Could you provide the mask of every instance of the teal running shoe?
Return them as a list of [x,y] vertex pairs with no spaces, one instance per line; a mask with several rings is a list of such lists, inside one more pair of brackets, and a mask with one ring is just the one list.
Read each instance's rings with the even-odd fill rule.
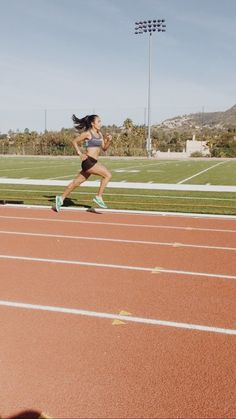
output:
[[56,211],[59,212],[61,208],[62,204],[63,206],[63,201],[61,197],[62,196],[56,196],[56,200],[55,207]]
[[93,199],[93,203],[94,202],[100,207],[105,209],[108,208],[106,204],[104,202],[102,198],[102,197],[97,196]]

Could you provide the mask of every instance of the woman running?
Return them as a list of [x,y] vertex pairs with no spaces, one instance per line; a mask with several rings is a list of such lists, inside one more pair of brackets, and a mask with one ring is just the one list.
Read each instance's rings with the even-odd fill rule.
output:
[[[82,169],[79,174],[66,188],[61,196],[56,196],[56,201],[55,210],[58,212],[63,204],[65,198],[77,187],[87,180],[91,174],[97,175],[102,177],[99,190],[93,201],[102,208],[107,208],[107,206],[104,202],[102,196],[105,188],[112,176],[110,172],[102,165],[98,163],[98,159],[101,149],[104,151],[107,150],[111,143],[112,139],[112,135],[106,135],[105,140],[100,132],[101,124],[101,120],[98,115],[88,115],[81,119],[80,119],[73,115],[72,118],[74,122],[74,125],[77,130],[83,130],[83,132],[74,139],[72,143],[82,161],[81,165]],[[87,150],[85,154],[82,153],[79,147],[86,140],[88,141],[86,146]]]

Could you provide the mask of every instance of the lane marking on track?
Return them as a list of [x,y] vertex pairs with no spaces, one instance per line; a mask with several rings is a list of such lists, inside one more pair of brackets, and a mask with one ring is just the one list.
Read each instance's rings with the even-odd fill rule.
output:
[[223,161],[223,162],[218,163],[212,166],[207,168],[207,169],[201,171],[192,176],[182,180],[183,181],[181,181],[176,184],[182,184],[187,181],[193,178],[198,176],[203,173],[208,171],[216,167],[217,166],[227,163],[227,161]]
[[[112,325],[122,325],[127,323],[123,321],[118,319],[118,318],[114,320],[113,319]],[[119,316],[131,316],[131,313],[123,310],[119,312]]]
[[199,272],[176,270],[172,269],[158,268],[152,268],[137,266],[110,264],[90,262],[79,261],[75,260],[53,259],[49,258],[40,258],[24,256],[8,255],[0,254],[0,259],[13,260],[28,261],[32,262],[49,263],[59,264],[72,265],[85,266],[102,268],[121,269],[126,270],[141,271],[153,273],[161,272],[162,273],[173,273],[179,275],[183,275],[198,276],[218,278],[227,279],[231,279],[236,280],[236,275],[230,275],[214,273]]
[[[137,215],[138,216],[146,216],[147,218],[154,217],[181,218],[190,219],[194,218],[199,219],[212,219],[221,220],[236,221],[236,215],[228,215],[204,213],[180,212],[169,211],[149,210],[151,211],[143,210],[137,210],[107,209],[99,210],[104,214],[108,213],[113,214],[119,214],[129,216]],[[48,208],[51,212],[52,206],[47,205],[31,204],[20,204],[6,203],[5,208],[29,209],[33,209],[34,210],[38,209],[43,210],[42,212],[48,211]],[[78,212],[84,212],[88,211],[86,207],[62,207],[62,211],[65,212],[75,213]]]
[[117,223],[98,221],[100,222],[92,221],[72,220],[58,219],[38,217],[24,217],[12,216],[0,215],[0,219],[8,219],[23,220],[42,221],[60,223],[70,223],[81,224],[102,225],[119,226],[141,228],[146,228],[169,229],[181,230],[200,231],[217,232],[232,233],[236,233],[236,230],[228,229],[201,228],[191,227],[175,226],[167,225],[139,224],[121,223]]
[[152,271],[151,273],[160,274],[162,271],[163,273],[163,268],[161,267],[155,267]]
[[114,326],[126,324],[126,322],[116,319],[114,321],[113,319],[112,325],[116,325]]
[[39,417],[38,419],[54,419],[52,417],[47,414],[43,412],[42,412]]
[[232,251],[236,251],[236,247],[212,246],[203,245],[191,244],[172,242],[145,241],[138,240],[118,239],[110,238],[96,237],[78,236],[66,235],[37,233],[18,231],[12,231],[0,230],[0,234],[4,235],[14,235],[34,237],[51,238],[55,238],[77,240],[100,241],[119,243],[135,244],[148,245],[152,245],[172,247],[200,248],[205,249],[215,250]]
[[236,279],[236,276],[234,275],[217,274],[201,272],[185,271],[180,270],[168,269],[157,267],[157,268],[155,267],[152,271],[151,273],[155,274],[158,273],[173,273],[179,275],[183,274],[184,275],[196,276],[211,277],[227,279]]
[[143,324],[164,326],[168,327],[200,331],[216,333],[232,335],[236,335],[236,329],[232,329],[215,327],[196,324],[175,322],[156,319],[138,317],[108,313],[77,309],[53,306],[50,306],[33,304],[0,300],[0,306],[13,308],[34,310],[39,311],[53,312],[60,313],[69,314],[99,318],[116,320],[117,319],[121,321],[139,323]]

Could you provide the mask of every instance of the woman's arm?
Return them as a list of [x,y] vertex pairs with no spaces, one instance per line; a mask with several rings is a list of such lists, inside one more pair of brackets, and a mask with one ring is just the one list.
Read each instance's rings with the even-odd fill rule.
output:
[[112,137],[109,133],[108,136],[107,134],[104,141],[103,139],[102,147],[103,151],[106,151],[109,147],[112,141]]
[[80,149],[79,146],[81,146],[81,145],[88,137],[88,133],[86,132],[84,132],[82,133],[73,140],[72,143],[78,155],[81,157],[83,154]]

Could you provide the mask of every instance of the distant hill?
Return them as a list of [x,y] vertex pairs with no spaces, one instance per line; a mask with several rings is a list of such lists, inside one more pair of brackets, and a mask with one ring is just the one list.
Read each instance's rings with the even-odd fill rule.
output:
[[234,106],[227,110],[223,112],[206,112],[189,114],[189,115],[178,116],[164,121],[160,124],[155,127],[161,128],[170,129],[185,129],[183,130],[191,129],[195,129],[197,130],[202,128],[202,127],[206,128],[215,129],[213,128],[219,129],[236,128],[236,103]]

